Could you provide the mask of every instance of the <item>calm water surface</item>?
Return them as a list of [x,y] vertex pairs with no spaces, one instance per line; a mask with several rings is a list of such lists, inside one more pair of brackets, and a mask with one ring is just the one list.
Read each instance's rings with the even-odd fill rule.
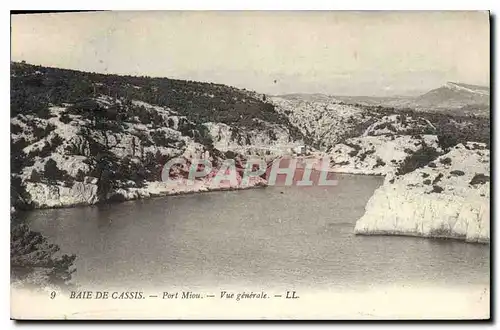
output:
[[133,288],[162,285],[188,286],[192,288],[207,286],[223,287],[238,286],[255,288],[270,287],[356,287],[407,283],[412,285],[431,284],[445,287],[474,284],[489,285],[489,245],[464,244],[458,241],[425,239],[412,237],[354,236],[353,229],[356,221],[364,212],[364,208],[369,198],[382,181],[381,177],[355,176],[339,176],[339,185],[334,187],[272,187],[240,191],[206,193],[127,202],[102,206],[34,211],[22,215],[32,228],[42,232],[61,247],[62,252],[77,254],[75,281],[79,286]]

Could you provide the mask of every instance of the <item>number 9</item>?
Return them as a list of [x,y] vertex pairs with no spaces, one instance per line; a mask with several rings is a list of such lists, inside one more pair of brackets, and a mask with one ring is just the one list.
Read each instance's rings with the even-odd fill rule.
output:
[[50,298],[53,299],[56,297],[56,292],[54,291],[52,291],[50,295]]

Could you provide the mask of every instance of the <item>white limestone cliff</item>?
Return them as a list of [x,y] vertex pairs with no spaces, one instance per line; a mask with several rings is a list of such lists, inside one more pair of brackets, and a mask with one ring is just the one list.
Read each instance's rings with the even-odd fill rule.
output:
[[355,228],[355,234],[376,235],[403,235],[460,239],[469,242],[486,243],[490,241],[490,186],[489,177],[490,173],[489,152],[482,144],[468,142],[465,146],[460,144],[428,165],[401,176],[388,175],[383,185],[376,190],[366,206],[365,213],[357,222]]
[[[206,159],[215,162],[221,159],[221,152],[232,150],[248,156],[248,147],[259,149],[275,146],[274,150],[279,153],[285,149],[291,138],[286,128],[268,123],[261,124],[267,129],[240,130],[234,135],[240,139],[231,139],[233,128],[221,123],[206,123],[219,150],[213,150],[193,137],[200,134],[196,125],[168,108],[152,105],[139,101],[132,101],[133,106],[139,107],[138,114],[142,111],[153,114],[156,121],[143,123],[135,116],[121,122],[109,122],[119,126],[103,129],[95,126],[90,119],[68,112],[69,104],[65,107],[55,106],[49,107],[49,114],[45,119],[32,114],[25,115],[19,114],[11,119],[12,129],[11,138],[13,143],[18,143],[18,170],[10,176],[21,181],[16,196],[20,196],[19,205],[37,208],[67,207],[81,205],[90,205],[109,200],[127,200],[155,196],[227,189],[236,189],[247,188],[233,185],[214,187],[209,180],[198,179],[194,185],[187,185],[182,179],[167,183],[161,181],[161,168],[167,159],[182,157],[188,161],[194,159]],[[96,150],[96,143],[100,152],[112,162],[113,167],[108,171],[113,177],[113,182],[104,189],[99,190]],[[121,104],[121,100],[103,96],[94,99],[104,108]],[[149,172],[149,176],[139,182],[133,175],[136,171]],[[258,178],[250,183],[249,187],[265,185],[265,180]],[[48,161],[50,166],[51,172],[47,172]],[[103,166],[110,167],[104,161]]]
[[98,202],[98,187],[96,184],[81,182],[76,182],[70,187],[52,184],[27,182],[26,185],[26,191],[30,197],[29,203],[30,202],[37,208],[48,208],[72,206],[85,205],[91,205]]
[[255,129],[241,130],[223,123],[217,123],[210,122],[203,124],[208,130],[214,144],[214,147],[224,152],[229,151],[235,152],[244,155],[274,155],[276,156],[285,154],[288,149],[302,145],[304,141],[294,141],[290,133],[285,127],[262,122],[260,123],[267,129]]

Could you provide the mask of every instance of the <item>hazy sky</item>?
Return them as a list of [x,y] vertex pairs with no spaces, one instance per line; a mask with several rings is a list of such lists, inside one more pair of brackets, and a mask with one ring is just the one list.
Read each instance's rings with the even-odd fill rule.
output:
[[109,73],[156,76],[216,82],[272,94],[301,92],[346,95],[387,95],[410,94],[434,88],[448,81],[489,85],[489,18],[486,12],[322,12],[315,11],[275,12],[175,12],[112,12],[18,15],[12,16],[12,60],[57,67]]

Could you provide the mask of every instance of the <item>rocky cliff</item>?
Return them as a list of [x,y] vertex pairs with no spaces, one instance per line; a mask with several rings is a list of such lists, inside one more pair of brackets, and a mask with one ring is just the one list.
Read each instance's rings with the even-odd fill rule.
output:
[[[290,122],[297,126],[303,134],[310,137],[321,151],[315,153],[318,158],[326,156],[330,159],[330,170],[336,172],[387,176],[384,185],[377,190],[366,207],[366,213],[356,224],[356,233],[368,235],[375,234],[408,235],[431,237],[445,237],[462,239],[471,242],[489,242],[489,188],[489,121],[484,118],[386,108],[379,106],[365,106],[358,104],[347,104],[334,97],[303,97],[299,95],[272,98],[279,112],[289,116]],[[465,87],[452,85],[455,89]],[[470,141],[479,141],[485,143],[475,143]]]
[[[287,119],[274,110],[274,106],[263,101],[262,95],[222,85],[173,80],[164,78],[130,77],[96,74],[13,63],[11,67],[11,186],[12,204],[17,207],[57,207],[94,204],[102,201],[131,199],[158,195],[235,188],[231,186],[215,187],[203,179],[188,188],[184,183],[186,172],[178,177],[177,183],[163,183],[161,177],[162,167],[170,159],[181,157],[189,162],[194,159],[207,159],[215,166],[225,159],[237,156],[241,158],[256,154],[275,156],[286,153],[289,148],[302,143],[303,136]],[[257,180],[254,185],[265,184]]]

